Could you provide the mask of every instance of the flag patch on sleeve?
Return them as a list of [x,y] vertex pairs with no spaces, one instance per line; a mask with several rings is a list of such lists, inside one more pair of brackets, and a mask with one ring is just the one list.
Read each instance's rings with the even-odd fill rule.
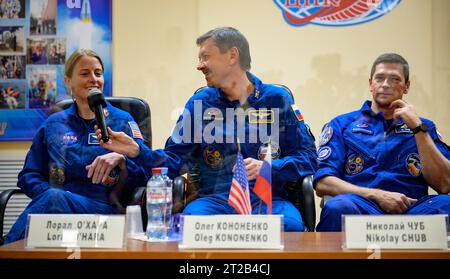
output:
[[136,122],[132,121],[128,122],[129,125],[134,139],[135,138],[143,139],[143,137],[139,128],[139,127]]
[[296,117],[299,122],[303,121],[303,117],[298,107],[294,104],[292,105],[291,106],[291,107]]

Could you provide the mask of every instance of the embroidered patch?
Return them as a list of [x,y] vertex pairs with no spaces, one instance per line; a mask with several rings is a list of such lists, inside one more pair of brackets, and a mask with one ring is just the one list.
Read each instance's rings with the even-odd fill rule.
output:
[[49,169],[49,183],[53,185],[63,186],[66,180],[64,168],[60,167],[55,163],[51,163]]
[[327,144],[330,140],[332,138],[333,132],[333,128],[329,125],[327,125],[323,130],[320,137],[319,141],[319,145],[321,146]]
[[105,182],[102,182],[101,185],[107,188],[113,187],[114,186],[118,183],[120,174],[120,168],[117,167],[112,170],[111,171],[109,175],[106,179]]
[[352,131],[354,133],[360,133],[364,134],[373,135],[373,131],[368,129],[361,128],[355,127],[357,128],[353,128]]
[[292,105],[291,106],[291,107],[298,121],[300,122],[304,120],[302,115],[298,107],[294,104]]
[[370,125],[368,123],[364,122],[363,123],[359,123],[355,125],[356,127],[361,128],[366,128]]
[[[281,150],[278,144],[273,142],[271,144],[271,155],[272,159],[276,159],[280,157],[281,151]],[[268,143],[263,143],[265,144],[261,144],[258,151],[258,159],[260,160],[264,160],[265,156],[267,153]]]
[[70,145],[75,144],[78,140],[79,136],[74,134],[73,132],[69,132],[64,135],[63,134],[62,143],[64,145]]
[[274,122],[274,111],[272,110],[266,109],[262,109],[254,110],[256,109],[252,109],[248,111],[248,115],[249,123],[252,124],[270,124]]
[[88,140],[88,144],[90,145],[94,145],[94,144],[98,145],[99,143],[97,136],[95,133],[89,133]]
[[134,138],[144,139],[143,138],[143,137],[140,131],[138,124],[134,121],[129,121],[128,123],[130,127],[133,137]]
[[362,170],[364,166],[364,160],[362,156],[358,154],[350,154],[347,159],[345,165],[346,172],[351,175],[354,175],[362,171]]
[[219,168],[223,167],[223,164],[224,158],[221,152],[212,146],[212,145],[208,145],[203,151],[203,157],[204,161],[209,167],[214,168]]
[[404,124],[397,126],[396,125],[395,132],[397,134],[411,134],[413,133],[411,129],[410,130],[406,124],[405,122]]
[[419,176],[421,173],[422,168],[419,155],[415,153],[412,153],[407,156],[405,163],[406,168],[410,174],[411,175],[415,177]]
[[321,147],[318,151],[318,158],[316,158],[320,161],[327,159],[331,154],[332,152],[331,148],[327,146],[323,147]]

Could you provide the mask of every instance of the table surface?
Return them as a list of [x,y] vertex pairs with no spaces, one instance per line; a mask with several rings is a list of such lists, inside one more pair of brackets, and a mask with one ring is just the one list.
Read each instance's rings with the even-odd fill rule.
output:
[[86,248],[77,249],[71,248],[25,248],[25,239],[0,247],[0,258],[7,259],[65,259],[69,258],[92,259],[368,259],[372,258],[391,259],[450,259],[450,250],[422,250],[398,249],[394,250],[386,249],[377,251],[364,249],[352,250],[342,248],[343,238],[343,233],[329,233],[309,232],[305,233],[284,233],[284,249],[278,250],[224,249],[179,249],[178,242],[150,242],[128,239],[124,248],[120,249],[108,249]]

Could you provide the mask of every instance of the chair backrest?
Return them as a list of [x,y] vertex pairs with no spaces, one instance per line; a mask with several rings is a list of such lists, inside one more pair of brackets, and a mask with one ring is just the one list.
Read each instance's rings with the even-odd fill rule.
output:
[[[148,104],[145,100],[139,98],[133,97],[106,97],[104,98],[114,106],[127,112],[131,114],[131,115],[139,126],[141,132],[144,139],[144,143],[151,148],[152,146],[152,140],[151,117],[151,112],[150,108]],[[65,110],[73,104],[73,99],[68,99],[57,102],[54,111]]]

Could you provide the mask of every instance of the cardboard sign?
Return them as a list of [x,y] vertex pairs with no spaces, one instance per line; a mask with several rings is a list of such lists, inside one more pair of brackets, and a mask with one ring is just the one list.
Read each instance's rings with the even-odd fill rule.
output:
[[101,248],[122,248],[124,244],[125,215],[97,215],[75,214],[30,214],[28,218],[27,233],[26,231],[27,238],[26,247],[78,247]]
[[345,231],[345,248],[354,249],[365,249],[369,247],[378,247],[382,249],[448,249],[447,238],[447,215],[348,215],[343,217],[343,227]]
[[182,240],[179,245],[179,248],[223,248],[246,249],[283,249],[281,234],[283,226],[282,215],[219,215],[205,216],[185,215],[182,230]]

